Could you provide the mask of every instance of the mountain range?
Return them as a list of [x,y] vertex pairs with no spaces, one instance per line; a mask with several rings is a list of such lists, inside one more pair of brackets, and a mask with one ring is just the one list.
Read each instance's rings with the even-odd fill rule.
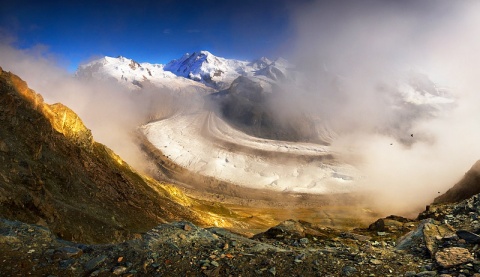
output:
[[[304,114],[314,113],[317,118],[317,112],[320,108],[312,104],[317,102],[332,103],[329,108],[335,109],[337,99],[344,101],[364,101],[357,96],[345,95],[343,87],[351,81],[347,77],[339,76],[325,69],[319,72],[301,71],[293,64],[282,58],[271,60],[264,57],[251,61],[244,61],[219,57],[207,51],[198,51],[186,54],[165,64],[139,63],[132,59],[120,56],[116,58],[104,57],[79,66],[75,74],[77,78],[88,80],[111,81],[119,84],[132,91],[139,91],[146,88],[157,89],[165,88],[172,92],[195,93],[199,95],[207,95],[219,92],[214,99],[214,104],[224,118],[244,131],[256,136],[290,140],[311,140],[317,132],[311,125],[312,119]],[[455,100],[449,89],[441,87],[430,79],[428,75],[412,71],[405,74],[393,83],[379,84],[375,98],[388,108],[381,113],[391,112],[376,129],[382,133],[396,138],[402,143],[411,143],[401,137],[410,132],[414,121],[423,118],[434,117],[455,105]],[[306,76],[313,73],[323,79],[327,86],[320,89],[315,82],[308,82]],[[323,143],[331,139],[331,134],[337,131],[335,127],[326,134],[319,134]],[[295,113],[277,123],[280,117],[285,117],[284,111]],[[333,125],[321,118],[321,126]],[[303,123],[299,134],[297,129],[299,120]],[[322,130],[329,129],[323,126]]]
[[148,83],[152,84],[158,87],[165,87],[177,90],[180,88],[194,87],[198,90],[206,92],[228,88],[235,79],[241,76],[247,76],[265,80],[267,82],[273,82],[286,79],[288,75],[292,75],[288,72],[293,70],[293,66],[289,64],[286,60],[282,58],[272,61],[264,57],[251,62],[232,59],[228,59],[216,56],[207,51],[199,51],[191,54],[187,53],[180,58],[172,61],[164,65],[160,64],[143,63],[139,63],[131,59],[120,56],[116,58],[110,57],[105,57],[79,66],[76,75],[80,78],[105,80],[106,79],[115,80],[131,89],[140,89]]

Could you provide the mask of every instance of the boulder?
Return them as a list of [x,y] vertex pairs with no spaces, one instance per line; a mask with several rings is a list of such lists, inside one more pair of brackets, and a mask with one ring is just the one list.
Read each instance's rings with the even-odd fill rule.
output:
[[474,259],[472,255],[468,249],[459,247],[449,247],[451,248],[446,248],[438,251],[435,255],[435,259],[438,264],[444,268],[449,268],[466,263],[474,261]]

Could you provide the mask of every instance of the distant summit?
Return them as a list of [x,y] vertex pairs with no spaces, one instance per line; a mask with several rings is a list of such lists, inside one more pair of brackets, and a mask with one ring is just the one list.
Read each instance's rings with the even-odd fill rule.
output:
[[[228,59],[216,56],[207,51],[201,51],[183,55],[180,59],[172,61],[165,65],[164,70],[169,71],[180,76],[204,83],[217,89],[224,89],[230,86],[235,79],[241,76],[250,77],[263,75],[275,81],[277,80],[276,76],[271,74],[263,74],[264,69],[275,65],[275,63],[264,57],[252,62],[232,59]],[[282,63],[280,71],[285,71],[287,63]]]
[[115,58],[111,57],[105,57],[80,66],[76,73],[79,78],[116,81],[132,90],[139,89],[148,84],[151,84],[158,87],[165,87],[176,90],[195,87],[198,90],[202,90],[206,92],[213,89],[220,90],[228,88],[236,78],[243,76],[263,79],[268,82],[275,82],[287,79],[288,71],[292,66],[282,58],[272,61],[265,57],[252,61],[243,61],[219,57],[214,55],[208,51],[197,51],[199,52],[187,53],[180,58],[171,61],[165,65],[159,64],[143,63],[139,63],[134,60],[121,56]]
[[80,65],[76,73],[77,78],[92,80],[108,80],[115,81],[131,90],[136,90],[151,85],[162,88],[163,87],[174,90],[192,89],[203,92],[209,91],[209,88],[198,82],[181,77],[179,77],[172,73],[164,70],[164,64],[139,63],[132,59],[121,56],[115,58],[107,56],[83,65]]

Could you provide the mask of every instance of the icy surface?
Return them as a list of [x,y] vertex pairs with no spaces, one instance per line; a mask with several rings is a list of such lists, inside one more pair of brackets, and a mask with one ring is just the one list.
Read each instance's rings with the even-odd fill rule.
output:
[[188,114],[179,114],[167,119],[145,125],[143,131],[147,138],[170,159],[176,163],[194,172],[246,187],[282,191],[313,193],[335,193],[350,192],[355,189],[354,181],[358,176],[358,171],[350,165],[340,163],[329,156],[335,152],[328,147],[309,143],[299,143],[262,139],[249,136],[232,128],[213,113],[199,111]]

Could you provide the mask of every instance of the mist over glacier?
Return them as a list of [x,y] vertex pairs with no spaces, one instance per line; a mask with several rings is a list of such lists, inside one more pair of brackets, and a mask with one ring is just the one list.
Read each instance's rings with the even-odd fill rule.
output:
[[[299,65],[307,75],[302,97],[287,97],[286,102],[293,102],[299,99],[305,109],[322,117],[340,134],[332,145],[351,150],[351,160],[365,176],[361,186],[373,192],[373,200],[383,208],[390,208],[392,212],[421,206],[456,182],[479,157],[480,147],[477,142],[480,137],[479,125],[474,118],[480,118],[477,107],[480,85],[476,74],[480,65],[479,49],[480,43],[477,33],[480,28],[480,21],[476,15],[480,8],[479,3],[474,1],[453,2],[449,1],[316,1],[299,8],[293,15],[297,30],[293,63]],[[391,106],[391,99],[386,90],[399,88],[403,82],[407,84],[412,72],[417,72],[429,78],[437,87],[447,87],[455,100],[455,107],[439,113],[432,117],[421,113],[405,114]],[[335,80],[338,84],[335,90],[328,76],[338,76]]]
[[[371,201],[380,207],[396,212],[420,207],[451,186],[480,156],[478,109],[480,82],[477,77],[480,61],[477,51],[480,47],[480,40],[477,34],[480,27],[480,21],[477,17],[480,5],[474,1],[455,2],[451,1],[346,1],[337,2],[314,1],[293,6],[291,15],[296,32],[290,52],[286,56],[302,75],[300,84],[285,82],[280,84],[272,108],[278,118],[285,118],[300,111],[316,118],[337,134],[330,144],[336,149],[342,149],[342,161],[354,165],[363,175],[355,181],[362,190],[374,192]],[[173,113],[175,108],[199,99],[173,94],[172,90],[146,86],[141,93],[132,93],[116,83],[108,82],[81,82],[70,75],[47,50],[37,49],[17,49],[10,44],[2,44],[0,50],[0,66],[22,77],[49,102],[62,102],[76,111],[93,132],[96,139],[110,147],[135,166],[141,168],[145,165],[143,155],[135,141],[133,133],[137,127],[149,120],[152,113],[165,109]],[[412,80],[412,71],[421,75],[438,87],[447,87],[455,101],[454,106],[433,116],[419,105],[419,110],[408,109],[413,107],[393,97],[399,92],[409,92],[401,87]],[[405,109],[398,109],[398,103],[409,106]]]

